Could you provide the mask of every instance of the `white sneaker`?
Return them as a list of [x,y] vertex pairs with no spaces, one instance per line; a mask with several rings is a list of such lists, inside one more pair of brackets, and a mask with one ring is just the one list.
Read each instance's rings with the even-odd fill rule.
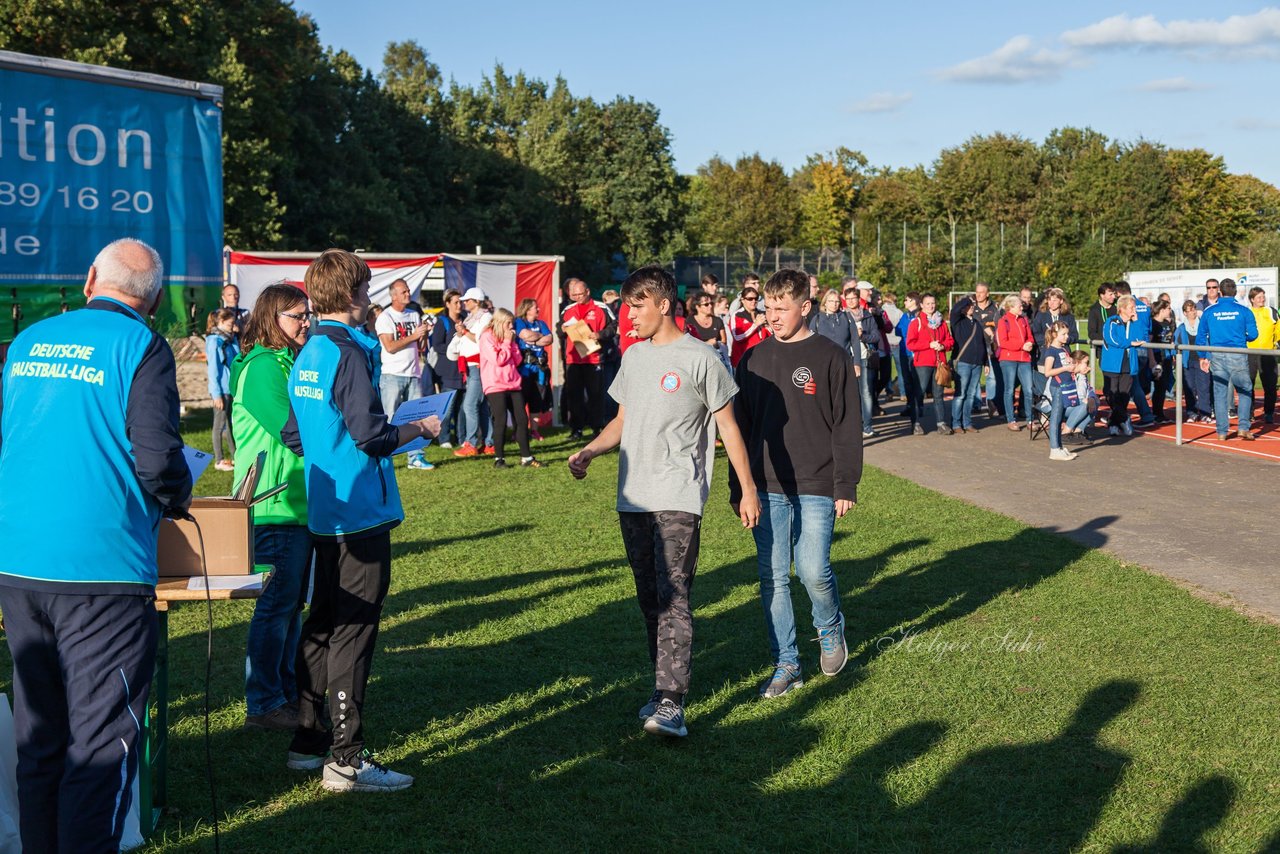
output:
[[398,791],[410,787],[414,781],[411,776],[395,772],[374,761],[371,753],[366,751],[359,757],[357,765],[346,765],[332,758],[325,762],[321,784],[324,789],[333,792],[375,792]]
[[1133,430],[1132,421],[1126,420],[1123,424],[1122,430],[1125,436],[1133,436]]
[[440,442],[438,446],[443,449],[450,449],[454,448],[453,443],[445,441],[447,442]]
[[1072,453],[1063,448],[1056,449],[1051,449],[1049,455],[1050,460],[1059,461],[1069,461],[1075,459],[1075,454]]

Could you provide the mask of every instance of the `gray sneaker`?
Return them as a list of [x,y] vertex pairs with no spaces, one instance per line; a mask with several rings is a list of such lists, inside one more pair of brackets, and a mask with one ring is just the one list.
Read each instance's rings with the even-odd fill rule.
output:
[[820,665],[823,673],[827,676],[836,676],[845,666],[848,659],[848,651],[844,633],[844,619],[842,615],[837,625],[819,630],[819,636],[815,639],[820,645]]
[[788,664],[779,664],[769,679],[762,684],[759,693],[762,698],[769,699],[779,697],[793,689],[803,687],[803,681],[799,668]]
[[663,699],[657,706],[653,714],[645,721],[644,726],[645,731],[651,734],[673,737],[687,737],[687,731],[682,707],[669,699]]
[[365,750],[357,760],[358,764],[348,765],[332,757],[325,762],[321,784],[324,789],[333,792],[375,792],[398,791],[410,787],[414,781],[411,776],[392,771],[374,760],[371,753]]
[[639,709],[639,720],[644,721],[654,714],[662,698],[662,691],[655,690],[651,695],[647,703]]
[[291,770],[302,771],[310,771],[319,770],[323,768],[328,757],[326,754],[316,755],[296,752],[291,750],[287,754],[286,767]]

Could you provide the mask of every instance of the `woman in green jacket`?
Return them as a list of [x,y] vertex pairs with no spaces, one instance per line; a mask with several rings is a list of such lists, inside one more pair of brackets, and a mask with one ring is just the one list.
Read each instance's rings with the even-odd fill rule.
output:
[[286,383],[296,355],[307,339],[310,321],[306,293],[292,285],[278,284],[267,287],[258,297],[242,332],[242,351],[232,364],[231,379],[235,452],[234,482],[240,483],[260,453],[265,453],[265,463],[259,482],[259,492],[286,483],[285,491],[253,507],[255,563],[274,566],[274,575],[257,600],[249,630],[246,660],[246,727],[293,731],[297,722],[297,691],[294,668],[312,553],[312,542],[308,527],[303,461],[284,445],[279,437],[290,410]]

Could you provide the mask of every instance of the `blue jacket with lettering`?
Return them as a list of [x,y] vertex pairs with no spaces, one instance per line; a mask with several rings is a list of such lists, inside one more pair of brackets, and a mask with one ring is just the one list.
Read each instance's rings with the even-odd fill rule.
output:
[[23,331],[12,343],[4,369],[0,413],[0,584],[57,593],[154,595],[158,524],[163,513],[189,505],[192,484],[179,431],[179,402],[173,353],[164,339],[150,329],[139,313],[115,300],[98,297],[82,309],[44,320]]
[[290,414],[280,435],[287,447],[304,457],[309,529],[315,536],[340,541],[356,540],[392,529],[404,519],[391,457],[398,444],[398,428],[389,424],[377,392],[380,370],[378,341],[361,330],[336,321],[323,320],[298,355],[289,376]]
[[[1203,346],[1246,347],[1247,343],[1256,339],[1259,333],[1256,320],[1250,308],[1243,305],[1233,298],[1223,297],[1205,309],[1200,319],[1195,344]],[[1211,358],[1213,354],[1208,352],[1200,352],[1202,358]]]
[[1134,323],[1137,329],[1137,333],[1142,341],[1150,341],[1152,322],[1152,316],[1150,306],[1141,300],[1135,298],[1135,310],[1136,314]]
[[1140,333],[1138,320],[1126,322],[1117,315],[1112,315],[1104,321],[1102,339],[1104,343],[1101,359],[1101,367],[1104,373],[1115,374],[1137,374],[1139,369],[1139,350],[1131,345],[1145,340]]

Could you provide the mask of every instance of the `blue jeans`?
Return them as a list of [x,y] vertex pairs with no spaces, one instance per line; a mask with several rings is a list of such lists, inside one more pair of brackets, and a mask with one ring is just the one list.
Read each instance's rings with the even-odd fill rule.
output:
[[840,624],[842,619],[837,582],[830,563],[830,554],[835,516],[835,502],[832,498],[805,495],[791,496],[775,493],[760,493],[761,517],[753,532],[757,550],[761,597],[773,663],[799,666],[795,619],[789,587],[791,566],[794,559],[796,573],[811,599],[813,625],[819,630]]
[[1082,401],[1081,403],[1065,408],[1063,423],[1069,428],[1075,430],[1079,430],[1087,426],[1091,419],[1087,402]]
[[868,371],[863,364],[859,381],[862,427],[864,433],[873,432],[872,415],[872,397]]
[[1004,416],[1004,376],[1000,362],[988,354],[987,363],[988,371],[986,381],[986,395],[988,404],[994,405],[1000,414]]
[[979,383],[983,366],[979,364],[971,364],[956,360],[953,364],[959,383],[957,392],[953,400],[952,426],[968,429],[973,427],[972,417],[974,404],[977,399]]
[[380,377],[380,397],[385,414],[388,419],[392,417],[400,404],[421,397],[420,381],[418,377],[382,373]]
[[1139,372],[1135,380],[1132,398],[1141,423],[1154,420],[1154,415],[1147,398],[1152,382],[1152,376],[1147,359],[1148,351],[1140,349],[1138,353],[1140,361]]
[[914,365],[911,359],[905,356],[900,356],[900,361],[904,364],[905,371],[902,377],[904,388],[904,396],[906,403],[905,410],[914,424],[923,414],[923,398],[919,389]]
[[1050,449],[1061,449],[1061,431],[1065,414],[1065,405],[1061,392],[1055,379],[1050,378],[1047,383],[1051,398],[1051,406],[1048,430]]
[[1213,405],[1218,436],[1226,436],[1229,431],[1229,411],[1232,398],[1231,391],[1233,386],[1239,398],[1237,409],[1239,433],[1247,432],[1250,428],[1253,399],[1253,389],[1248,368],[1248,358],[1246,354],[1224,353],[1211,353],[1210,372],[1213,390]]
[[1208,416],[1213,415],[1210,385],[1210,376],[1200,369],[1198,360],[1193,353],[1184,369],[1184,384],[1188,393],[1184,402],[1187,410],[1201,416]]
[[1030,361],[1002,361],[999,363],[1003,379],[1003,391],[1004,413],[1009,423],[1014,423],[1017,419],[1013,401],[1015,380],[1022,388],[1022,398],[1025,421],[1030,421],[1034,392],[1032,388],[1032,370]]
[[254,528],[255,563],[275,566],[274,574],[256,602],[249,628],[245,669],[245,690],[248,715],[263,715],[299,698],[295,678],[295,664],[312,553],[312,536],[305,525],[259,525]]
[[[492,424],[483,392],[479,366],[469,364],[464,396],[458,419],[458,429],[459,439],[478,447],[493,445],[493,431]],[[484,443],[479,441],[483,431]]]
[[899,345],[891,345],[890,351],[895,373],[895,378],[890,385],[896,384],[896,392],[897,396],[901,397],[905,396],[905,383],[903,371],[903,365]]
[[[382,373],[380,377],[380,396],[385,415],[390,419],[402,403],[422,397],[421,380],[417,377]],[[422,457],[422,450],[409,454],[413,457]]]

